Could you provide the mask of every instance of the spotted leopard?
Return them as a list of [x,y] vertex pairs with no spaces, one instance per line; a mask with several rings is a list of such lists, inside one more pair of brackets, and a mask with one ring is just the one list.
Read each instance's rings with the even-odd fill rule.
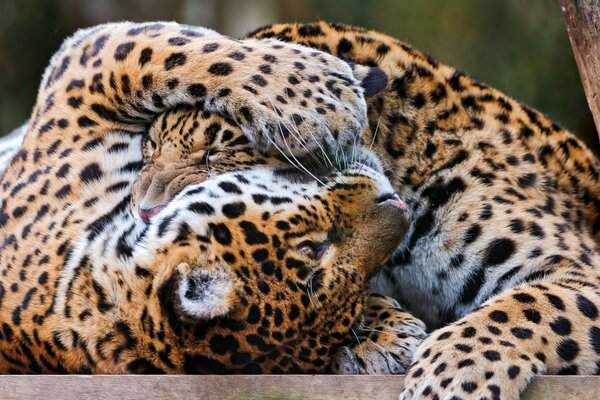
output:
[[[396,305],[364,294],[367,280],[400,242],[410,222],[408,209],[393,193],[377,162],[355,160],[316,181],[301,179],[268,150],[283,139],[294,112],[303,118],[303,130],[326,142],[357,136],[366,120],[363,91],[345,62],[320,52],[272,40],[233,40],[208,30],[169,23],[136,24],[124,23],[104,25],[79,32],[65,42],[44,74],[37,101],[22,144],[1,176],[0,231],[0,373],[197,373],[326,372],[336,348],[351,341],[351,326]],[[131,188],[143,164],[142,144],[149,123],[168,108],[187,104],[201,108],[223,121],[234,121],[240,141],[264,147],[266,164],[240,171],[225,167],[209,179],[183,188],[148,226],[130,213]],[[269,85],[285,88],[289,71],[296,71],[306,86],[323,92],[326,110],[308,100],[305,106],[290,99],[290,109],[270,106],[267,87],[256,71],[268,75]],[[208,127],[198,126],[199,135]]]
[[388,87],[368,101],[370,128],[363,135],[364,142],[373,144],[374,152],[381,158],[395,189],[414,211],[414,222],[401,246],[373,283],[380,292],[392,296],[435,331],[420,347],[406,379],[402,398],[517,398],[535,374],[600,374],[600,284],[598,243],[600,228],[600,168],[595,157],[580,140],[538,112],[387,35],[349,26],[321,22],[310,24],[279,24],[259,29],[248,37],[269,38],[304,44],[354,62],[381,68],[389,77]]
[[[350,26],[322,22],[307,24],[283,24],[264,27],[252,33],[248,37],[271,38],[307,45],[355,63],[379,67],[388,76],[387,88],[368,99],[369,125],[361,139],[379,156],[396,191],[412,208],[415,222],[387,265],[372,281],[372,288],[396,299],[434,331],[419,348],[407,377],[403,398],[517,398],[535,374],[596,374],[600,372],[599,284],[598,234],[600,230],[599,169],[596,158],[577,138],[540,113],[387,35]],[[382,347],[367,351],[364,345],[359,359],[349,347],[337,365],[339,372],[391,371],[380,354]],[[140,179],[154,180],[151,166]],[[393,356],[394,350],[389,342],[383,349]],[[137,196],[147,196],[153,192],[143,189]],[[313,93],[303,93],[304,98],[311,98]]]

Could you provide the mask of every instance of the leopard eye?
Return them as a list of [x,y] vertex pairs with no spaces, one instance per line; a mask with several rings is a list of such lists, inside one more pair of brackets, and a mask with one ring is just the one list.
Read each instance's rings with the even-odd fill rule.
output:
[[298,252],[303,255],[311,259],[315,260],[320,258],[324,253],[327,246],[326,242],[321,243],[317,243],[310,240],[306,240],[302,242],[297,246]]

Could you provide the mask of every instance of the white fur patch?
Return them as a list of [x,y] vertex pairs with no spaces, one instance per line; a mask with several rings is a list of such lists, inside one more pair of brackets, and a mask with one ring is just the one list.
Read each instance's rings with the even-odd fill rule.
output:
[[210,319],[227,314],[230,310],[232,305],[231,300],[234,290],[234,285],[231,275],[221,268],[213,268],[207,269],[197,268],[189,274],[185,275],[179,285],[178,294],[182,311],[189,316],[198,319]]

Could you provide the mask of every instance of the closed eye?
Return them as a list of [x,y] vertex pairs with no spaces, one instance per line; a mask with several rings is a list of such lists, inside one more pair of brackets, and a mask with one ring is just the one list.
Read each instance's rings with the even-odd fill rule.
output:
[[328,246],[329,242],[324,242],[318,243],[310,240],[306,240],[301,242],[297,247],[298,252],[303,255],[311,259],[316,260],[320,258],[325,252]]

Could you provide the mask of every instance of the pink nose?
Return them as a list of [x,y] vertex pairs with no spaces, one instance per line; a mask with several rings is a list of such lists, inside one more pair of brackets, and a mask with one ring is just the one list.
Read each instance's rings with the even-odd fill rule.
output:
[[380,197],[378,200],[380,204],[384,204],[392,206],[403,211],[408,212],[410,211],[406,203],[400,199],[398,195],[394,193],[390,194]]
[[388,200],[387,199],[387,203],[391,205],[396,208],[400,209],[404,211],[408,211],[409,210],[407,204],[403,201],[399,199],[395,199],[393,198]]
[[146,209],[139,207],[138,208],[138,213],[141,218],[145,223],[149,223],[150,219],[156,215],[162,210],[163,206],[161,205],[162,206],[157,206],[150,209]]

